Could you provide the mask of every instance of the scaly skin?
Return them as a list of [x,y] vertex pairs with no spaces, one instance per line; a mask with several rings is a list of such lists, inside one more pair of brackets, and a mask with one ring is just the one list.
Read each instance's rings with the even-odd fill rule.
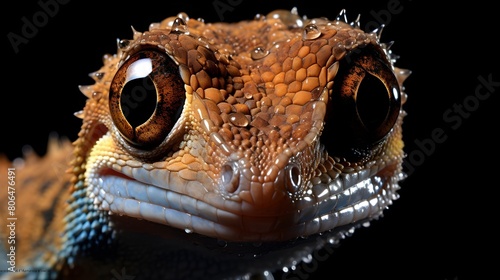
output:
[[88,98],[83,111],[76,113],[83,121],[78,138],[74,143],[70,166],[71,186],[64,201],[60,198],[48,231],[26,239],[42,241],[27,247],[35,253],[22,265],[43,270],[37,276],[41,278],[79,279],[109,279],[123,273],[142,279],[173,279],[254,274],[295,264],[313,251],[339,240],[345,232],[378,217],[397,195],[398,183],[403,177],[401,165],[404,154],[401,127],[404,114],[402,107],[406,99],[402,84],[410,72],[394,67],[395,58],[379,39],[379,32],[364,33],[359,27],[359,22],[346,23],[342,12],[336,20],[300,18],[295,12],[278,10],[250,21],[235,23],[205,23],[181,14],[152,25],[147,32],[134,31],[133,40],[119,40],[117,55],[104,55],[102,68],[91,74],[96,84],[79,87]]

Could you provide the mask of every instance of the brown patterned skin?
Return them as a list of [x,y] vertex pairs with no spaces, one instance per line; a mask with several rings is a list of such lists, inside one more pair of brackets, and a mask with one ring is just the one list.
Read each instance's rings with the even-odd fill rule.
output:
[[[23,151],[23,160],[17,160],[11,163],[4,158],[0,158],[0,167],[3,171],[0,175],[0,179],[4,182],[8,182],[8,168],[13,168],[14,174],[16,207],[14,213],[16,218],[15,243],[9,245],[14,245],[16,250],[17,269],[23,268],[22,261],[33,255],[39,256],[46,251],[56,252],[61,246],[60,233],[64,231],[64,225],[62,221],[65,215],[66,201],[70,187],[71,174],[67,171],[71,159],[72,145],[67,139],[60,141],[54,136],[50,136],[47,152],[44,157],[39,157],[29,148]],[[0,231],[2,243],[7,240],[10,232]],[[5,206],[8,202],[8,196],[2,195],[0,201]],[[4,221],[8,218],[8,213],[2,209],[1,216]],[[0,269],[6,269],[3,265]],[[9,247],[5,246],[7,251]]]
[[[402,84],[410,72],[393,67],[395,58],[379,39],[379,32],[365,33],[360,29],[358,20],[347,24],[342,13],[336,20],[300,18],[294,11],[279,11],[237,23],[205,23],[182,14],[151,25],[148,32],[134,31],[133,40],[119,40],[117,54],[104,56],[102,68],[91,75],[96,83],[79,88],[88,98],[83,111],[76,114],[83,120],[79,138],[74,142],[70,171],[72,176],[66,197],[59,193],[68,186],[52,188],[58,200],[48,234],[34,233],[24,239],[43,241],[33,246],[34,257],[26,259],[26,266],[41,269],[40,278],[85,279],[89,277],[108,279],[125,272],[139,279],[173,279],[252,274],[292,265],[313,251],[339,240],[345,231],[378,217],[397,195],[398,181],[403,178],[401,163],[404,156],[401,125],[404,114],[402,107],[406,99]],[[62,235],[61,239],[54,238],[54,231]],[[23,249],[22,257],[28,256],[27,249]],[[40,224],[46,218],[36,217]]]

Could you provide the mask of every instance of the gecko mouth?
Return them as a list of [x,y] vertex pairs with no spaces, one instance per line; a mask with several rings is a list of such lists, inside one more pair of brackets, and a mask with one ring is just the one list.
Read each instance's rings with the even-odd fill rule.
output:
[[[237,242],[259,242],[293,240],[297,238],[328,232],[343,226],[350,225],[377,217],[397,196],[396,192],[399,188],[397,180],[391,178],[394,166],[390,165],[371,172],[375,174],[361,173],[343,174],[336,180],[328,184],[319,184],[314,186],[309,197],[294,202],[289,210],[276,214],[270,213],[266,215],[252,216],[252,213],[244,212],[240,203],[232,202],[219,195],[207,193],[203,196],[197,195],[195,188],[202,185],[192,185],[188,188],[177,189],[172,185],[162,185],[142,175],[147,170],[139,169],[123,172],[107,167],[97,171],[98,175],[88,181],[93,187],[92,195],[99,204],[101,209],[112,213],[145,220],[183,230],[187,233],[194,233],[221,240]],[[167,171],[162,178],[168,177]]]

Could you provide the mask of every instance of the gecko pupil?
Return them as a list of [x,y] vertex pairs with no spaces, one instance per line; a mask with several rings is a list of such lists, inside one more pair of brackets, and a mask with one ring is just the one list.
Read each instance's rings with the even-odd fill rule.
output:
[[386,87],[380,80],[372,75],[367,74],[361,82],[356,95],[356,105],[358,114],[363,125],[370,130],[374,130],[381,126],[386,118],[389,111],[390,101]]
[[136,127],[146,122],[153,114],[156,107],[157,99],[157,94],[155,86],[149,76],[132,80],[126,83],[122,90],[120,98],[120,104],[124,115],[132,127]]

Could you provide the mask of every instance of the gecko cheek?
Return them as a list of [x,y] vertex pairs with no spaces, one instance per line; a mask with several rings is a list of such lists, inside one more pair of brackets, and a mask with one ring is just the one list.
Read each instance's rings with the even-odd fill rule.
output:
[[389,135],[399,116],[401,104],[401,96],[399,84],[388,62],[383,59],[383,55],[373,48],[367,47],[360,52],[347,55],[340,63],[339,71],[334,80],[334,84],[330,96],[327,113],[325,120],[325,127],[322,137],[328,152],[333,155],[352,159],[371,156],[373,152],[377,151],[376,147]]
[[177,65],[165,54],[155,50],[146,49],[133,54],[118,70],[113,79],[110,87],[109,102],[109,107],[112,119],[122,137],[133,146],[142,149],[151,149],[161,144],[171,131],[181,114],[185,99],[184,84],[179,74]]

